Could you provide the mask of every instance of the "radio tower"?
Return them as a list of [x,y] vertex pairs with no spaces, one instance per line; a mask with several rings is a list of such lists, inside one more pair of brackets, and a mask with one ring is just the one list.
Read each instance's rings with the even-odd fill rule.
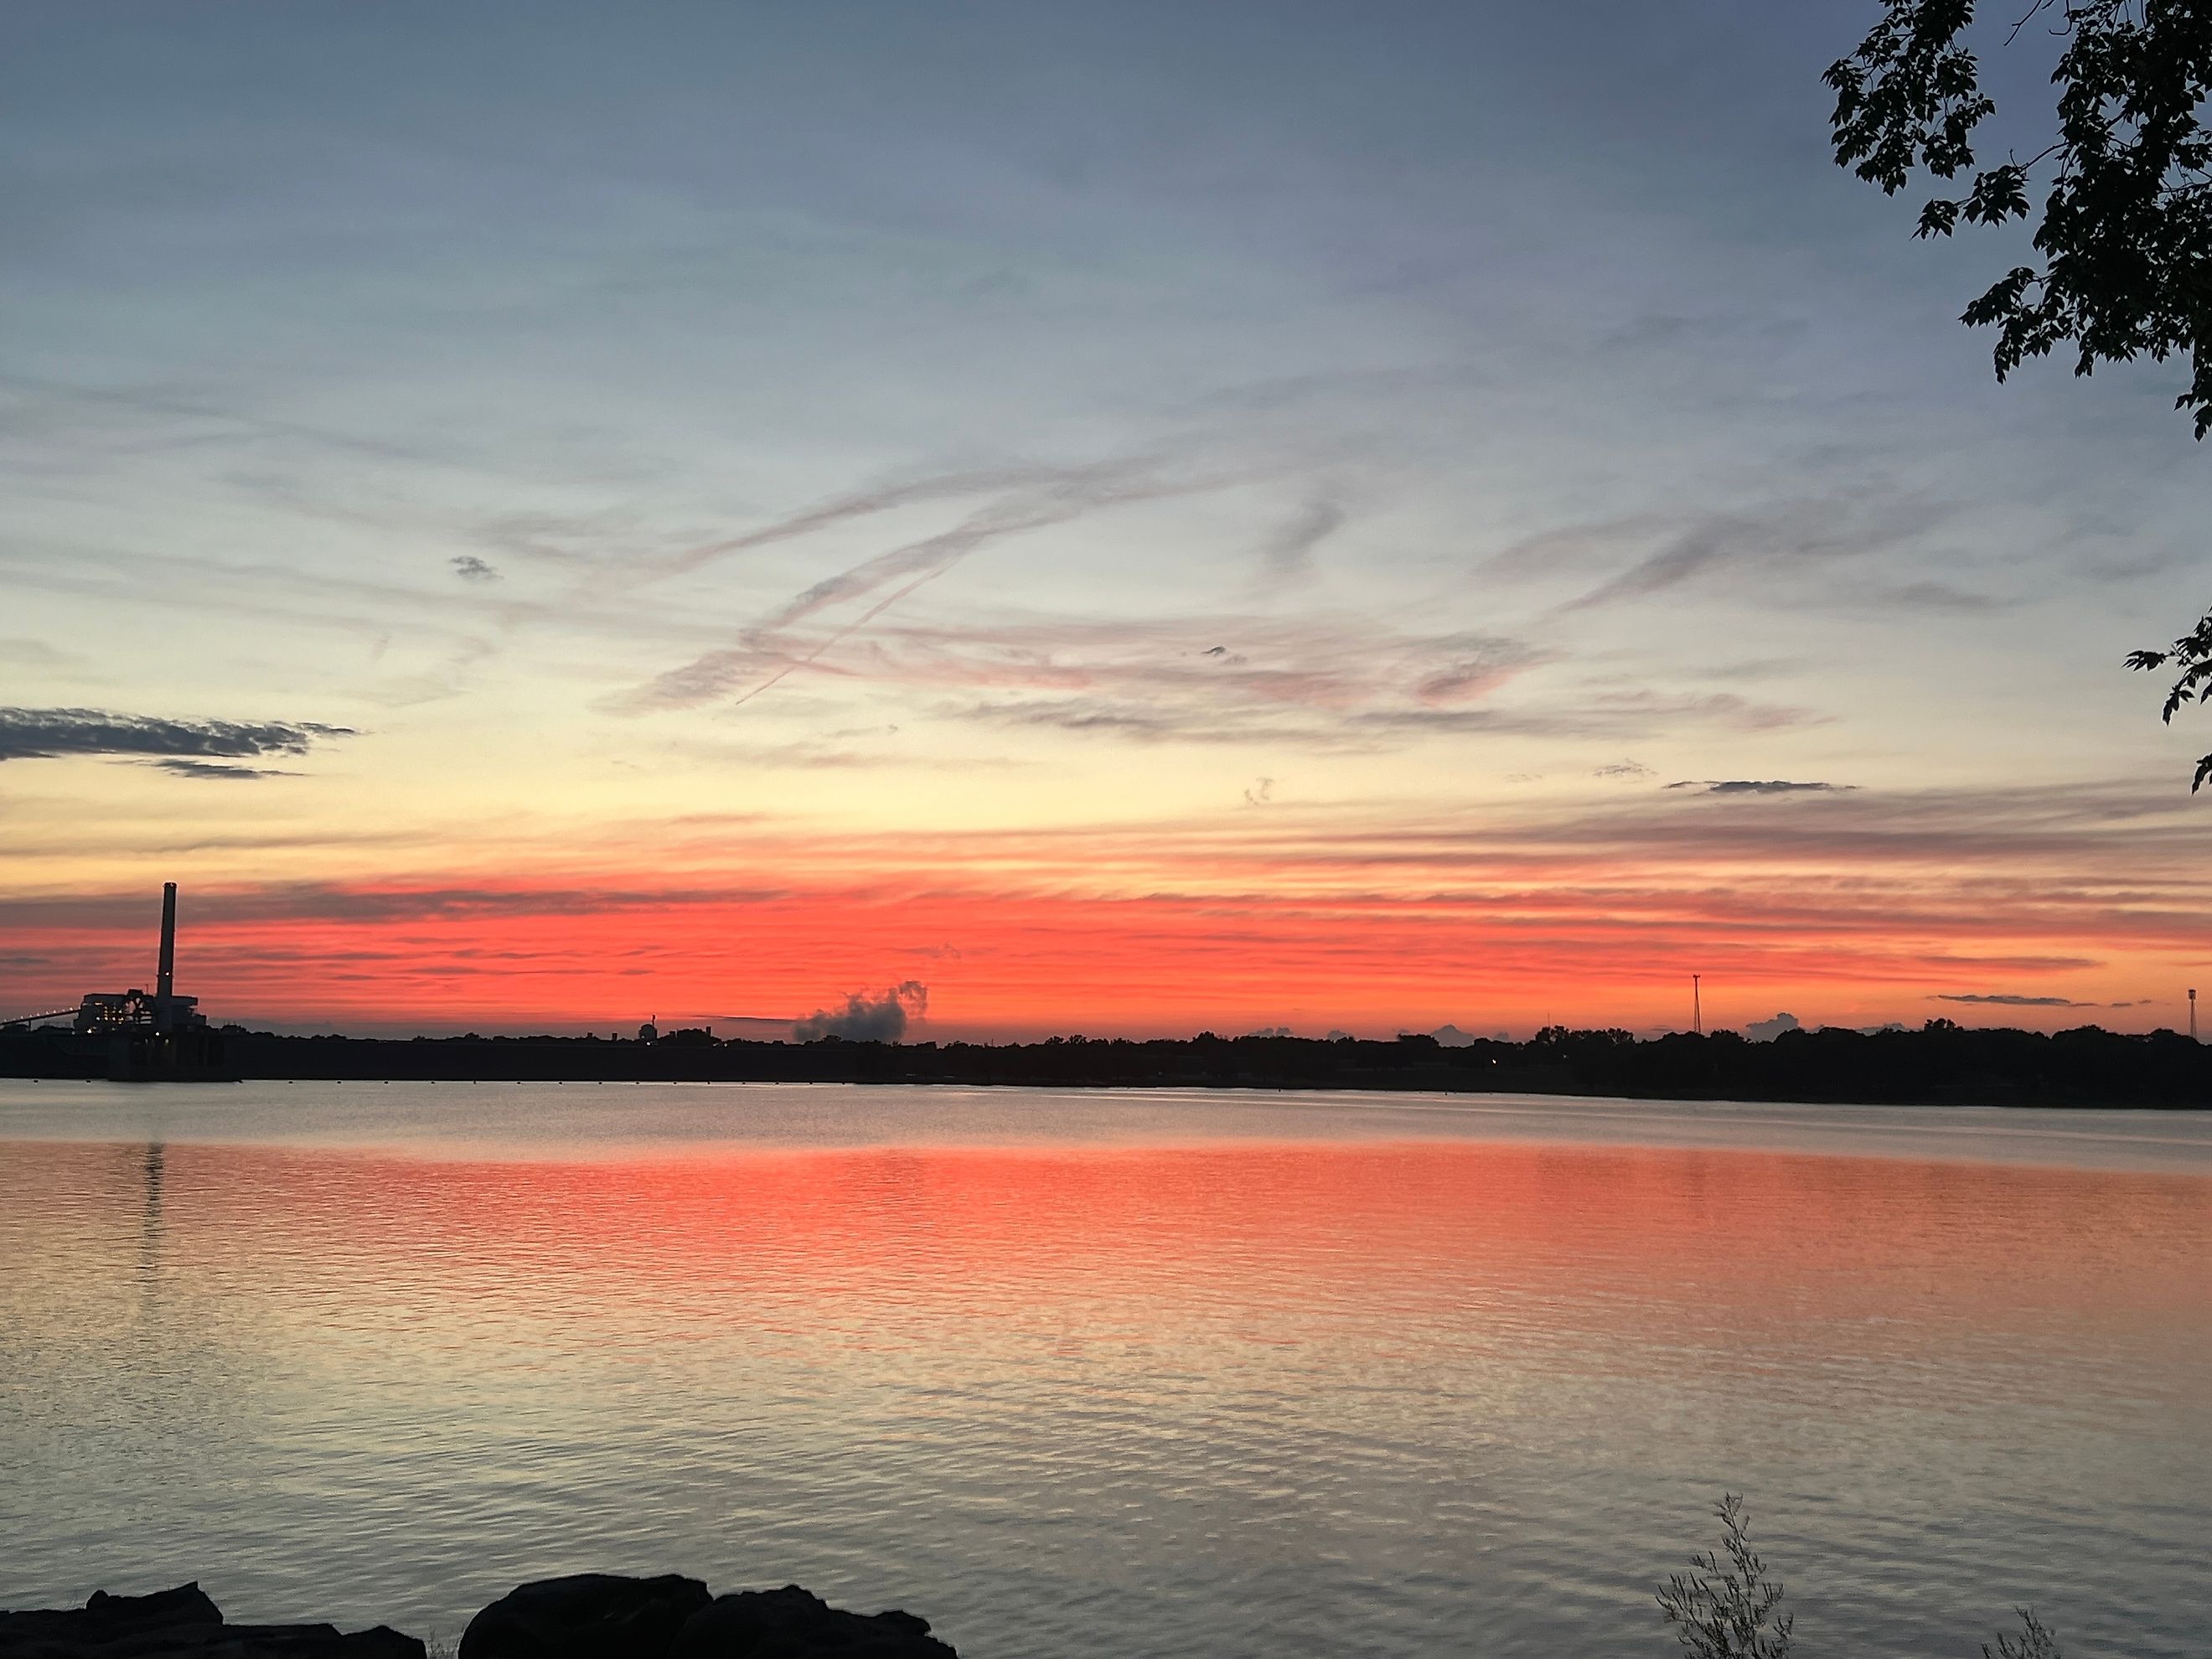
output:
[[[1693,1000],[1693,1034],[1702,1035],[1701,988],[1701,974],[1692,973]],[[2192,992],[2192,1032],[2193,1029],[2193,995]]]
[[2189,1012],[2189,1035],[2192,1042],[2198,1041],[2197,1013],[2197,992],[2194,987],[2188,989]]

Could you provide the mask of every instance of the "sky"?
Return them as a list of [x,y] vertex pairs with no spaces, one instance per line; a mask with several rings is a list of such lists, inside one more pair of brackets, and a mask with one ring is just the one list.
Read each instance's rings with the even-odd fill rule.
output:
[[[0,1013],[149,981],[161,881],[182,885],[179,983],[213,1018],[285,1030],[626,1031],[647,1018],[759,1036],[892,999],[913,1037],[972,1037],[1687,1026],[1696,972],[1708,1024],[2180,1026],[2208,959],[2201,725],[2158,720],[2163,686],[2121,665],[2200,614],[2209,457],[2173,410],[2179,370],[2032,365],[2001,387],[1959,309],[2014,259],[2002,234],[1914,242],[1913,212],[1832,167],[1820,71],[1855,42],[1872,5],[1070,4],[87,3],[0,8]],[[1996,63],[2000,94],[2038,90],[2025,55]]]

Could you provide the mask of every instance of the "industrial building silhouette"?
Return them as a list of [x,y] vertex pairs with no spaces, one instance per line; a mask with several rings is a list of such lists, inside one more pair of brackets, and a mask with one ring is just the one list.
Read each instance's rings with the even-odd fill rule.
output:
[[177,994],[174,988],[178,886],[174,882],[164,883],[155,989],[85,993],[75,1008],[62,1007],[9,1020],[6,1029],[21,1029],[67,1017],[72,1018],[73,1048],[96,1050],[105,1060],[108,1076],[123,1080],[224,1080],[224,1035],[210,1029],[194,997]]

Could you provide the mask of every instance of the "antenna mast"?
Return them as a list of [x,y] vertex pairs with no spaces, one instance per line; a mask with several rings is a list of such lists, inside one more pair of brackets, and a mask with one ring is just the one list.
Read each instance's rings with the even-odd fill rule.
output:
[[1693,1034],[1703,1035],[1701,1001],[1701,974],[1693,973],[1692,976],[1693,991]]

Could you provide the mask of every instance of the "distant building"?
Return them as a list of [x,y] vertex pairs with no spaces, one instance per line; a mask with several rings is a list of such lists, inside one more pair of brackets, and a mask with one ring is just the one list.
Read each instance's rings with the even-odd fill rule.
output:
[[78,1033],[93,1035],[126,1035],[133,1031],[170,1032],[206,1025],[205,1017],[197,1012],[197,997],[149,993],[135,988],[121,993],[91,993],[84,994],[72,1024]]
[[179,995],[173,992],[177,887],[174,882],[164,884],[156,986],[151,995],[137,987],[123,993],[91,993],[83,997],[74,1022],[76,1030],[82,1034],[167,1037],[190,1031],[204,1031],[207,1021],[197,1011],[197,998]]
[[659,1035],[656,1024],[649,1021],[638,1027],[637,1040],[642,1042],[651,1043],[657,1041]]
[[[194,998],[173,992],[177,884],[164,884],[156,984],[151,994],[139,987],[118,993],[84,994],[71,1018],[75,1037],[104,1053],[110,1077],[144,1080],[204,1079],[226,1075],[224,1038],[210,1030]],[[9,1022],[11,1027],[57,1018],[71,1011],[62,1009]]]

